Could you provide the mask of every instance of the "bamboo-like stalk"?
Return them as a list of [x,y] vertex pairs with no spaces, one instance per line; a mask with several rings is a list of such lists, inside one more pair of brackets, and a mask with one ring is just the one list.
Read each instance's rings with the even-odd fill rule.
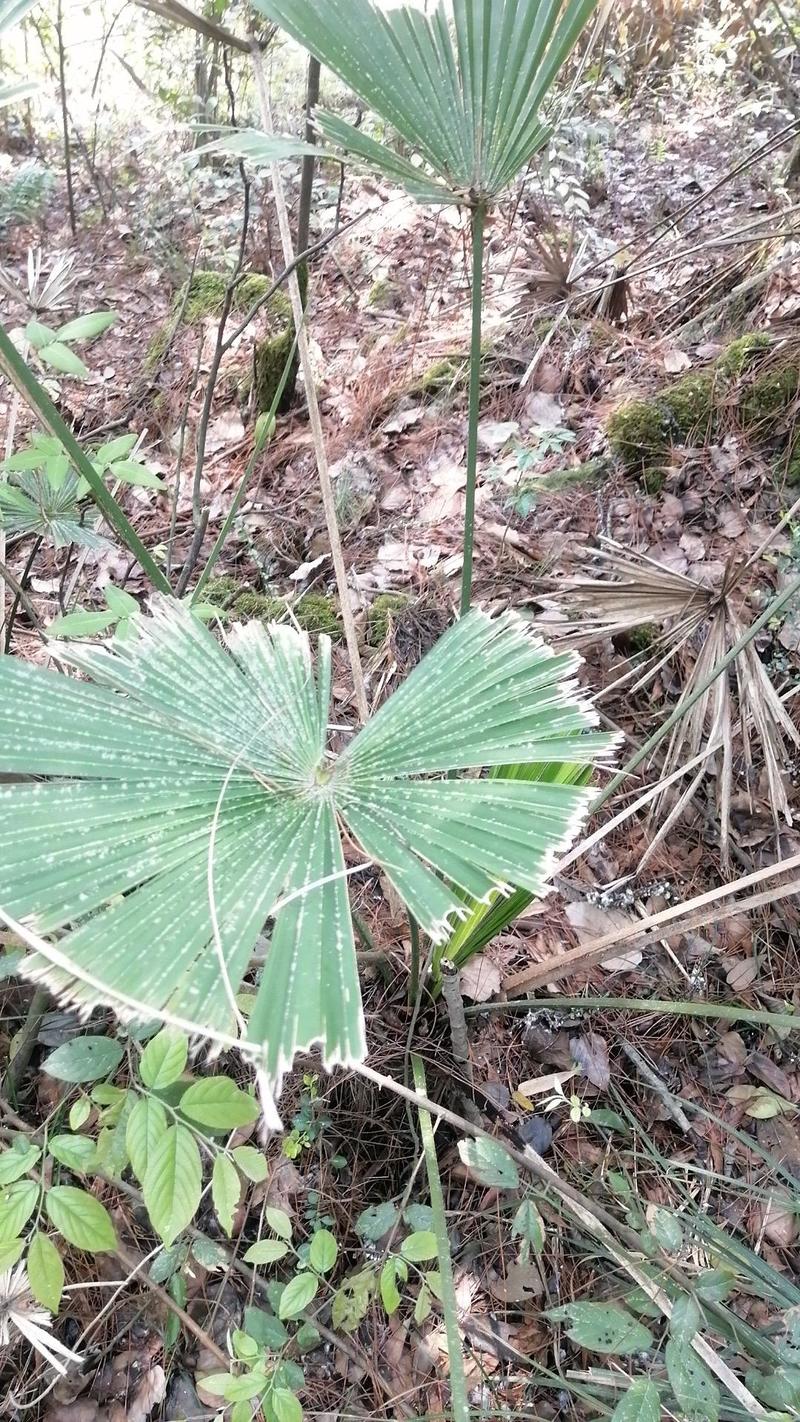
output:
[[[444,1201],[431,1117],[428,1111],[419,1104],[418,1111],[423,1149],[426,1165],[441,1286],[441,1299],[444,1313],[450,1373],[451,1408],[454,1422],[470,1422],[470,1411],[463,1356],[451,1253],[446,1220]],[[411,1057],[415,1090],[424,1097],[428,1092],[422,1059],[415,1054]]]
[[620,1011],[657,1016],[663,1015],[680,1016],[771,1027],[778,1031],[800,1031],[800,1014],[783,1013],[704,1001],[647,999],[601,996],[583,997],[549,996],[545,998],[521,998],[500,1002],[484,1003],[464,1009],[467,1017],[496,1012],[506,1013],[548,1011]]
[[[349,591],[324,434],[305,324],[305,313],[294,261],[294,252],[286,200],[279,165],[271,165],[272,187],[281,238],[285,266],[290,272],[288,283],[301,367],[303,373],[308,409],[328,534],[353,680],[354,693],[359,719],[364,723],[369,713],[357,634],[349,596]],[[250,49],[263,128],[266,133],[273,134],[273,128],[261,51],[255,45]]]
[[467,475],[463,543],[463,558],[460,605],[461,615],[465,614],[470,607],[473,575],[474,536],[478,453],[478,434],[480,410],[482,347],[483,292],[486,203],[479,203],[472,209],[471,220],[472,271],[472,309],[469,404],[467,453]]
[[[14,387],[6,435],[4,451],[4,458],[6,461],[12,456],[21,401],[19,389]],[[6,584],[5,579],[0,578],[0,634],[5,633],[7,605]],[[0,524],[0,566],[5,565],[7,552],[6,535],[4,526]],[[28,350],[27,340],[23,345],[22,352],[22,359],[26,361]],[[0,635],[0,655],[3,654],[6,638]]]

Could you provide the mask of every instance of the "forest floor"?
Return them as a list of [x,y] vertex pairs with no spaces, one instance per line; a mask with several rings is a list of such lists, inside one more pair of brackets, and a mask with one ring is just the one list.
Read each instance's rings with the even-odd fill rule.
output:
[[[597,550],[615,545],[712,590],[749,561],[733,602],[745,626],[800,564],[800,544],[792,517],[774,531],[797,497],[791,465],[796,396],[745,421],[741,413],[764,368],[800,371],[800,269],[791,196],[780,182],[788,152],[781,109],[697,77],[690,99],[665,79],[645,95],[596,98],[590,149],[555,197],[534,184],[496,213],[490,231],[474,597],[489,609],[515,607],[555,634],[588,606],[575,595],[574,579],[610,579]],[[800,943],[793,899],[709,922],[550,982],[531,1012],[487,1010],[523,993],[539,962],[800,852],[800,836],[786,818],[776,826],[757,734],[750,756],[734,741],[729,864],[720,849],[717,763],[700,782],[687,809],[652,848],[659,822],[640,812],[569,868],[546,903],[537,905],[465,969],[460,986],[469,1004],[474,1091],[485,1121],[535,1148],[583,1195],[606,1198],[610,1176],[633,1180],[645,1216],[667,1205],[691,1222],[700,1211],[797,1289],[800,1070],[791,1038],[770,1028],[653,1011],[551,1006],[551,997],[648,999],[787,1011],[800,1006]],[[309,321],[352,596],[373,706],[390,692],[451,620],[457,604],[464,503],[469,274],[461,215],[421,209],[374,183],[346,181],[340,199],[342,234],[311,263]],[[151,376],[143,359],[203,241],[199,267],[213,266],[214,241],[235,242],[242,186],[235,171],[156,172],[149,155],[115,167],[113,205],[106,221],[90,185],[79,179],[77,237],[71,242],[59,183],[37,228],[17,225],[6,236],[3,266],[21,277],[30,243],[77,252],[74,310],[114,309],[119,321],[90,348],[88,381],[59,380],[58,403],[86,446],[135,431],[167,491],[131,490],[122,497],[149,549],[170,544],[172,569],[180,570],[193,543],[194,448],[218,324],[215,316],[181,327]],[[494,1191],[474,1182],[443,1126],[439,1137],[472,1402],[490,1415],[588,1416],[574,1390],[590,1378],[585,1355],[542,1318],[542,1307],[613,1293],[585,1241],[554,1235],[537,1263],[520,1264]],[[365,1082],[338,1076],[305,1082],[297,1072],[285,1098],[303,1142],[292,1160],[276,1141],[267,1198],[299,1217],[330,1215],[356,1264],[354,1221],[366,1207],[403,1196],[418,1147],[402,1103],[389,1104]],[[221,606],[247,591],[300,602],[310,592],[334,599],[334,582],[302,389],[256,469],[219,567]],[[111,1313],[95,1367],[79,1384],[61,1383],[39,1408],[47,1422],[214,1416],[213,1400],[194,1390],[207,1359],[188,1334],[165,1357],[158,1322],[164,1303],[135,1281]],[[418,1324],[401,1311],[388,1323],[376,1306],[358,1330],[356,1352],[327,1343],[305,1359],[307,1415],[434,1415],[446,1405],[447,1347],[438,1313]],[[585,647],[584,683],[633,753],[674,707],[700,651],[698,637],[665,660],[655,653],[664,626],[637,585],[638,626],[601,629]],[[363,968],[371,1063],[401,1078],[406,1054],[408,931],[405,916],[380,876],[366,870],[352,882],[353,903],[390,970],[370,961]],[[197,492],[209,516],[205,555],[235,494],[252,447],[252,417],[241,391],[252,361],[250,332],[224,357]],[[654,475],[609,448],[608,419],[629,399],[655,400],[686,376],[709,379],[713,397],[688,431],[673,424]],[[218,1346],[240,1318],[248,1288],[237,1275],[194,1262],[186,1308]],[[442,1010],[424,1001],[414,1036],[436,1097],[458,1103],[463,1089]],[[756,648],[791,716],[800,675],[800,625],[792,612],[763,631]],[[98,608],[108,580],[145,596],[140,570],[119,550],[86,558],[75,595],[82,608]],[[265,180],[256,178],[246,252],[252,270],[280,271]],[[30,598],[43,625],[58,614],[64,556],[42,547],[30,571]],[[53,1081],[33,1073],[15,1106],[32,1129],[52,1106]],[[749,331],[770,337],[756,363],[722,377],[718,359]],[[75,1033],[77,1019],[57,1009],[44,1014],[33,1059]],[[339,196],[335,171],[318,179],[315,237],[331,230]],[[585,1068],[569,1081],[592,1116],[542,1106],[577,1058]],[[135,1251],[149,1247],[143,1223],[110,1185],[104,1193]],[[13,981],[2,986],[4,1050],[24,1013],[28,991]],[[16,655],[43,661],[47,647],[24,612],[11,640]],[[337,640],[333,692],[341,718],[354,716],[346,653]],[[760,1326],[772,1307],[739,1277],[738,1316]],[[688,1268],[719,1263],[689,1232],[673,1250]],[[75,1335],[102,1296],[100,1281],[71,1304]],[[15,1393],[33,1397],[42,1383],[31,1362]],[[30,547],[11,548],[11,571],[21,577]],[[662,767],[661,751],[636,784],[643,791]],[[761,154],[731,178],[737,155]],[[563,201],[576,203],[574,228],[563,217]],[[797,776],[782,767],[789,802]]]

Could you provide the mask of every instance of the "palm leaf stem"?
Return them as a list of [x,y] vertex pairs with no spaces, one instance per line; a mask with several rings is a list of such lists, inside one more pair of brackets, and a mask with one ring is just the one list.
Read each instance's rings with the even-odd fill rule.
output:
[[[287,206],[279,162],[273,162],[271,166],[272,189],[278,221],[285,267],[289,271],[288,290],[291,302],[301,368],[303,376],[310,423],[329,540],[353,681],[354,697],[359,719],[363,724],[368,719],[369,713],[359,646],[351,604],[326,446],[305,322],[305,313],[297,272]],[[259,108],[264,132],[273,137],[274,133],[261,51],[253,44],[251,54]]]
[[[452,1416],[455,1422],[470,1422],[470,1411],[452,1259],[446,1219],[445,1206],[431,1115],[420,1104],[418,1112],[433,1218],[433,1229],[435,1234],[448,1353]],[[427,1085],[423,1061],[416,1053],[412,1058],[414,1083],[417,1093],[422,1096],[427,1096]]]
[[473,567],[475,510],[478,454],[478,439],[481,387],[483,293],[486,204],[478,203],[471,212],[472,280],[472,312],[467,460],[467,476],[463,544],[463,558],[460,607],[462,616],[468,611],[471,602]]

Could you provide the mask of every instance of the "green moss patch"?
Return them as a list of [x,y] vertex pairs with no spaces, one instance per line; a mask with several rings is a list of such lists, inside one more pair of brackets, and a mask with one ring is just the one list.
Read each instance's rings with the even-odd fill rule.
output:
[[[277,407],[278,413],[286,412],[294,400],[299,363],[299,355],[295,347],[295,330],[291,302],[285,293],[276,291],[264,308],[269,328],[266,336],[257,342],[254,350],[252,391],[253,405],[257,415],[271,411],[287,362],[291,359],[288,377]],[[305,310],[308,294],[308,268],[305,262],[296,269],[302,303]]]
[[739,408],[742,424],[747,429],[757,429],[766,422],[772,422],[785,413],[800,391],[800,368],[794,365],[787,365],[782,368],[769,370],[755,379],[742,396]]
[[659,396],[659,403],[668,413],[675,433],[684,439],[696,431],[708,431],[714,423],[714,412],[715,382],[712,374],[703,373],[684,376],[666,388]]
[[220,576],[209,579],[203,590],[202,601],[226,611],[241,592],[241,586],[236,579],[230,576]]
[[772,343],[771,339],[765,332],[747,333],[730,343],[717,360],[717,368],[726,378],[737,378],[754,363],[758,355],[771,347]]
[[[287,621],[289,605],[286,600],[274,595],[243,587],[236,579],[229,575],[210,579],[203,592],[203,601],[219,608],[227,620],[246,622],[256,620],[267,622]],[[343,636],[343,628],[335,600],[327,595],[310,592],[301,597],[292,608],[292,616],[301,628],[313,636],[324,632],[336,641]]]
[[638,474],[663,462],[669,448],[670,430],[669,416],[663,406],[656,400],[633,400],[623,405],[610,416],[607,422],[606,429],[610,447],[627,471]]
[[370,647],[380,648],[386,641],[393,619],[410,605],[411,599],[408,595],[397,593],[384,593],[375,598],[367,613],[367,642]]
[[[276,291],[266,301],[257,318],[266,328],[266,334],[255,344],[252,373],[249,379],[248,393],[252,392],[256,415],[270,410],[294,343],[294,327],[290,298],[282,291]],[[175,295],[168,318],[155,332],[147,348],[144,365],[148,374],[156,369],[176,332],[178,325],[193,326],[208,318],[220,318],[230,277],[223,273],[202,269],[196,271]],[[250,273],[237,283],[233,293],[232,310],[239,316],[246,316],[258,301],[266,297],[274,282],[266,274]],[[291,404],[294,397],[299,361],[295,352],[278,410],[283,413]],[[308,266],[304,263],[298,267],[298,279],[304,304],[307,298],[308,282]]]

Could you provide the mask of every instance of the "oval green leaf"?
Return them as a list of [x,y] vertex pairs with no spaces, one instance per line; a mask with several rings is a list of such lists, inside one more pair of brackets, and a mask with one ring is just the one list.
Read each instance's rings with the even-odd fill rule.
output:
[[126,1145],[132,1168],[140,1183],[144,1181],[149,1164],[167,1129],[167,1116],[163,1105],[156,1098],[140,1096],[134,1105],[127,1122],[126,1131]]
[[302,1272],[295,1276],[286,1286],[281,1297],[278,1311],[278,1315],[281,1320],[293,1319],[301,1315],[315,1297],[318,1291],[320,1282],[317,1276],[309,1272]]
[[75,1039],[58,1048],[44,1060],[43,1069],[47,1074],[57,1079],[73,1083],[94,1081],[107,1076],[118,1068],[123,1056],[123,1049],[120,1043],[113,1038],[88,1036]]
[[56,618],[45,630],[45,636],[64,639],[87,637],[100,633],[115,624],[118,615],[112,612],[95,612],[83,610],[76,611]]
[[213,1204],[221,1226],[228,1237],[232,1237],[235,1212],[241,1195],[241,1182],[237,1171],[231,1160],[220,1151],[214,1161],[211,1184]]
[[660,1422],[662,1413],[658,1390],[653,1383],[646,1379],[639,1379],[632,1383],[612,1414],[610,1422]]
[[34,1181],[18,1180],[0,1191],[0,1243],[7,1243],[19,1236],[22,1230],[35,1209],[39,1194],[39,1187]]
[[53,1314],[57,1314],[64,1286],[64,1268],[60,1253],[49,1237],[41,1231],[36,1231],[31,1242],[26,1262],[27,1273],[31,1291],[38,1302]]
[[482,1139],[465,1139],[458,1143],[458,1151],[461,1159],[480,1183],[488,1187],[507,1189],[516,1189],[519,1184],[519,1175],[515,1162],[498,1142]]
[[566,1305],[561,1309],[550,1311],[549,1317],[567,1317],[572,1322],[566,1333],[573,1342],[593,1352],[614,1354],[622,1356],[646,1350],[653,1345],[653,1336],[649,1330],[624,1309],[609,1303],[575,1303]]
[[11,1147],[0,1154],[0,1187],[10,1184],[25,1175],[37,1162],[41,1156],[41,1150],[19,1135]]
[[186,1127],[178,1125],[167,1130],[158,1145],[148,1165],[143,1185],[144,1199],[152,1225],[165,1244],[169,1246],[192,1220],[199,1204],[202,1185],[202,1170],[199,1152],[194,1137]]
[[267,1206],[265,1213],[267,1224],[272,1231],[282,1239],[291,1241],[293,1232],[290,1218],[282,1209]]
[[237,1127],[249,1124],[257,1120],[260,1114],[260,1107],[256,1100],[238,1088],[229,1077],[214,1077],[194,1082],[184,1093],[180,1102],[180,1110],[189,1120],[214,1132],[227,1132]]
[[150,469],[134,460],[126,459],[117,461],[110,466],[113,476],[126,484],[158,490],[163,490],[166,486],[163,480]]
[[[143,1051],[139,1066],[139,1073],[143,1084],[152,1090],[162,1090],[179,1080],[186,1066],[188,1055],[188,1040],[182,1032],[166,1027],[153,1037]],[[110,587],[105,590],[111,607]],[[134,612],[139,610],[133,598],[129,600],[134,603]],[[119,597],[119,590],[114,591]]]
[[259,1183],[265,1179],[268,1173],[268,1163],[264,1155],[254,1147],[248,1146],[240,1146],[233,1149],[232,1156],[239,1170],[252,1182]]
[[702,1419],[706,1422],[718,1422],[720,1411],[720,1395],[718,1386],[708,1368],[691,1348],[671,1338],[666,1345],[665,1360],[670,1387],[681,1412],[694,1419]]
[[52,1137],[48,1143],[48,1149],[53,1158],[71,1170],[83,1174],[95,1165],[97,1152],[95,1143],[86,1136],[63,1134]]
[[82,1189],[66,1186],[55,1186],[48,1191],[45,1202],[47,1215],[54,1227],[66,1240],[77,1248],[92,1253],[113,1251],[118,1244],[110,1216],[102,1203]]
[[401,1244],[400,1251],[404,1259],[413,1262],[427,1262],[437,1257],[437,1244],[435,1234],[431,1231],[418,1231],[408,1236]]
[[115,323],[117,318],[115,313],[97,311],[77,318],[67,323],[58,330],[57,335],[58,340],[67,342],[91,340],[96,338]]
[[338,1244],[333,1234],[328,1229],[321,1229],[316,1231],[312,1239],[309,1251],[309,1262],[311,1266],[317,1273],[324,1274],[329,1272],[334,1268],[338,1255]]
[[39,348],[38,352],[40,359],[58,372],[80,378],[86,378],[89,374],[88,368],[76,353],[60,341],[57,341]]
[[286,1256],[289,1247],[284,1241],[264,1239],[256,1242],[247,1250],[244,1256],[244,1261],[249,1264],[258,1265],[266,1265],[276,1262]]

